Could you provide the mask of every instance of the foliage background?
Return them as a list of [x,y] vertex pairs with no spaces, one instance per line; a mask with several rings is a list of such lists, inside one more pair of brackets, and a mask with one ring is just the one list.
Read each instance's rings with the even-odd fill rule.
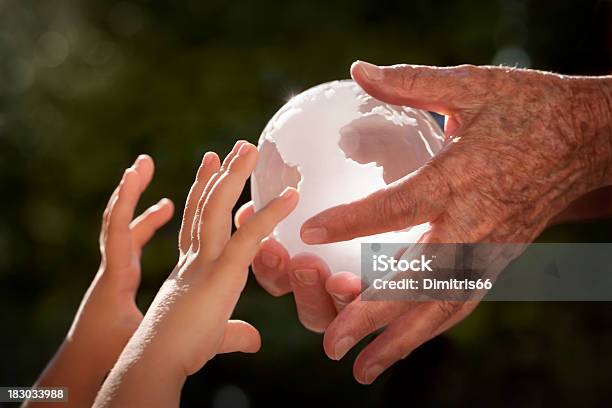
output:
[[[567,1],[543,2],[514,0],[404,1],[206,1],[0,0],[0,371],[1,385],[27,385],[33,382],[64,336],[80,299],[98,266],[97,237],[101,212],[123,169],[142,151],[156,158],[157,176],[142,200],[144,209],[163,195],[172,198],[180,211],[200,156],[208,149],[225,153],[238,137],[255,142],[267,120],[291,94],[321,82],[347,77],[350,64],[356,58],[383,64],[403,62],[438,65],[508,63],[571,74],[602,74],[610,71],[610,4],[606,1]],[[354,353],[338,364],[323,356],[320,335],[309,333],[298,324],[291,297],[271,298],[251,278],[236,315],[254,323],[263,335],[263,350],[255,356],[220,356],[186,383],[183,406],[263,406],[273,404],[292,406],[380,406],[394,403],[422,405],[609,405],[612,358],[612,306],[605,303],[525,303],[483,304],[462,324],[411,354],[370,387],[359,386],[350,375]],[[144,276],[138,302],[145,308],[176,260],[177,215],[144,252]],[[611,241],[610,222],[556,227],[540,239],[570,242]]]

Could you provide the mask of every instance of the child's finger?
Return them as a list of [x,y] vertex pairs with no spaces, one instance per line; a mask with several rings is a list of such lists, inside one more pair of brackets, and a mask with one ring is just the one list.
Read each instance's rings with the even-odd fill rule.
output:
[[295,207],[298,201],[298,192],[293,188],[287,188],[281,194],[262,209],[253,215],[244,225],[239,228],[226,245],[216,264],[221,280],[229,279],[233,283],[236,279],[241,282],[245,280],[249,265],[257,253],[261,241],[271,233],[277,224],[289,214]]
[[115,200],[120,187],[118,185],[113,192],[110,197],[103,213],[102,220],[102,224],[100,232],[100,244],[103,245],[106,239],[108,229],[108,225],[110,216],[110,211]]
[[260,350],[261,344],[261,338],[258,330],[249,323],[239,320],[229,320],[226,326],[223,340],[218,353],[228,353],[235,352],[254,353]]
[[[143,191],[148,185],[153,177],[154,167],[153,159],[149,156],[145,154],[140,154],[132,166],[139,174],[141,181],[141,191]],[[102,221],[102,225],[100,237],[100,241],[104,243],[110,217],[110,211],[116,199],[119,190],[119,186],[117,186],[110,197],[103,213]]]
[[216,259],[231,236],[231,212],[241,194],[247,180],[254,169],[257,159],[257,152],[256,147],[249,143],[244,143],[229,164],[226,171],[218,179],[206,200],[203,209],[203,217],[200,221],[199,229],[200,253],[204,260]]
[[153,177],[155,168],[153,159],[149,155],[145,154],[142,154],[137,157],[132,167],[137,171],[140,177],[140,192],[144,191],[150,183]]
[[130,227],[135,246],[140,249],[149,241],[157,230],[171,219],[174,210],[174,206],[171,200],[164,198],[157,203],[157,204],[150,207],[134,220],[130,223]]
[[134,217],[134,211],[140,195],[140,178],[137,171],[132,168],[128,168],[124,173],[117,193],[117,197],[110,210],[108,229],[108,241],[110,242],[116,239],[117,234],[128,233],[130,223]]
[[241,206],[237,211],[234,218],[234,222],[237,228],[238,228],[245,223],[247,219],[251,217],[255,212],[253,202],[249,201]]
[[211,178],[205,187],[199,199],[191,230],[191,239],[194,247],[199,248],[199,226],[204,206],[211,191],[222,174],[226,171],[229,164],[236,155],[241,146],[247,142],[240,140],[235,143],[232,149],[225,158],[220,168]]
[[206,186],[213,175],[219,170],[220,164],[220,160],[216,153],[212,152],[207,152],[204,156],[196,174],[196,178],[189,192],[186,202],[179,237],[179,248],[182,253],[186,253],[191,243],[191,237],[194,219],[200,198]]

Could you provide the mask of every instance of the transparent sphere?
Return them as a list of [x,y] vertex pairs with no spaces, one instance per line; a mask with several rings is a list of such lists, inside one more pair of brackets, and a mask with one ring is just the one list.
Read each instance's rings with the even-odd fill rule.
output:
[[422,225],[403,230],[324,245],[306,245],[300,238],[300,226],[309,218],[327,208],[359,199],[409,174],[427,162],[443,145],[443,133],[431,115],[424,111],[386,104],[368,95],[352,80],[323,83],[294,97],[275,114],[263,131],[258,144],[259,160],[251,181],[251,188],[255,209],[259,209],[281,193],[287,186],[295,187],[300,192],[300,200],[295,210],[277,226],[272,236],[288,250],[291,256],[304,252],[314,253],[326,261],[332,273],[346,271],[359,274],[361,258],[360,246],[361,242],[416,242],[428,226]]

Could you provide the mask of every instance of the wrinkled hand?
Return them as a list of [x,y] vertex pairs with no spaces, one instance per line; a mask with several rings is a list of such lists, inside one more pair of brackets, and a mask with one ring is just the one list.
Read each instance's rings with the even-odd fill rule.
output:
[[96,360],[105,373],[110,370],[124,347],[140,323],[143,316],[136,304],[136,293],[140,282],[141,272],[140,259],[143,247],[152,237],[158,228],[162,226],[172,217],[173,205],[171,201],[164,198],[134,219],[134,213],[141,194],[151,181],[154,173],[154,162],[148,155],[140,155],[131,168],[125,170],[120,183],[111,196],[104,212],[100,237],[100,248],[102,259],[98,272],[83,299],[67,338],[71,345],[80,348],[89,359]]
[[[387,187],[360,200],[326,210],[307,221],[301,228],[302,240],[311,244],[335,242],[404,228],[426,222],[431,222],[431,228],[420,240],[427,243],[532,242],[553,219],[579,197],[610,184],[611,126],[609,77],[591,78],[568,77],[535,71],[495,67],[462,66],[443,68],[402,65],[383,68],[357,61],[352,68],[352,76],[369,94],[385,102],[438,112],[446,116],[445,131],[449,142],[433,159],[421,168]],[[361,383],[371,383],[388,367],[426,341],[451,327],[473,310],[477,302],[363,302],[356,300],[345,307],[325,331],[324,348],[330,358],[339,359],[360,340],[377,329],[387,328],[360,352],[354,366],[354,375]]]
[[[260,250],[252,263],[252,269],[255,277],[261,286],[274,296],[280,296],[292,292],[295,300],[298,317],[303,326],[315,332],[323,332],[329,324],[346,305],[355,299],[361,291],[361,280],[351,272],[343,271],[332,274],[327,265],[322,259],[311,253],[301,253],[291,257],[283,246],[272,238],[268,237],[262,242]],[[243,224],[254,214],[253,203],[249,201],[236,212],[235,223],[238,227]]]

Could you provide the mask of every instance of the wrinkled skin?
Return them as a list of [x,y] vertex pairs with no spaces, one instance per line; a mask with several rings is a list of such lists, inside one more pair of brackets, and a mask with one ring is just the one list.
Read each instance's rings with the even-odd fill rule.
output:
[[[446,116],[445,132],[448,138],[446,147],[423,167],[386,188],[358,201],[326,210],[306,222],[301,229],[302,239],[309,244],[340,241],[431,222],[431,229],[422,237],[421,242],[516,242],[527,243],[533,241],[547,225],[568,220],[594,217],[611,210],[601,206],[601,200],[609,200],[611,142],[610,77],[588,78],[570,77],[535,71],[496,67],[463,66],[443,68],[403,65],[380,67],[358,61],[352,66],[351,75],[369,94],[385,102],[438,112]],[[385,326],[384,331],[361,351],[355,362],[354,375],[359,382],[371,383],[388,367],[426,341],[451,327],[471,312],[478,303],[434,302],[423,303],[399,302],[363,302],[357,299],[341,310],[325,329],[324,348],[330,358],[339,359],[362,338]],[[349,288],[333,275],[335,287]]]

